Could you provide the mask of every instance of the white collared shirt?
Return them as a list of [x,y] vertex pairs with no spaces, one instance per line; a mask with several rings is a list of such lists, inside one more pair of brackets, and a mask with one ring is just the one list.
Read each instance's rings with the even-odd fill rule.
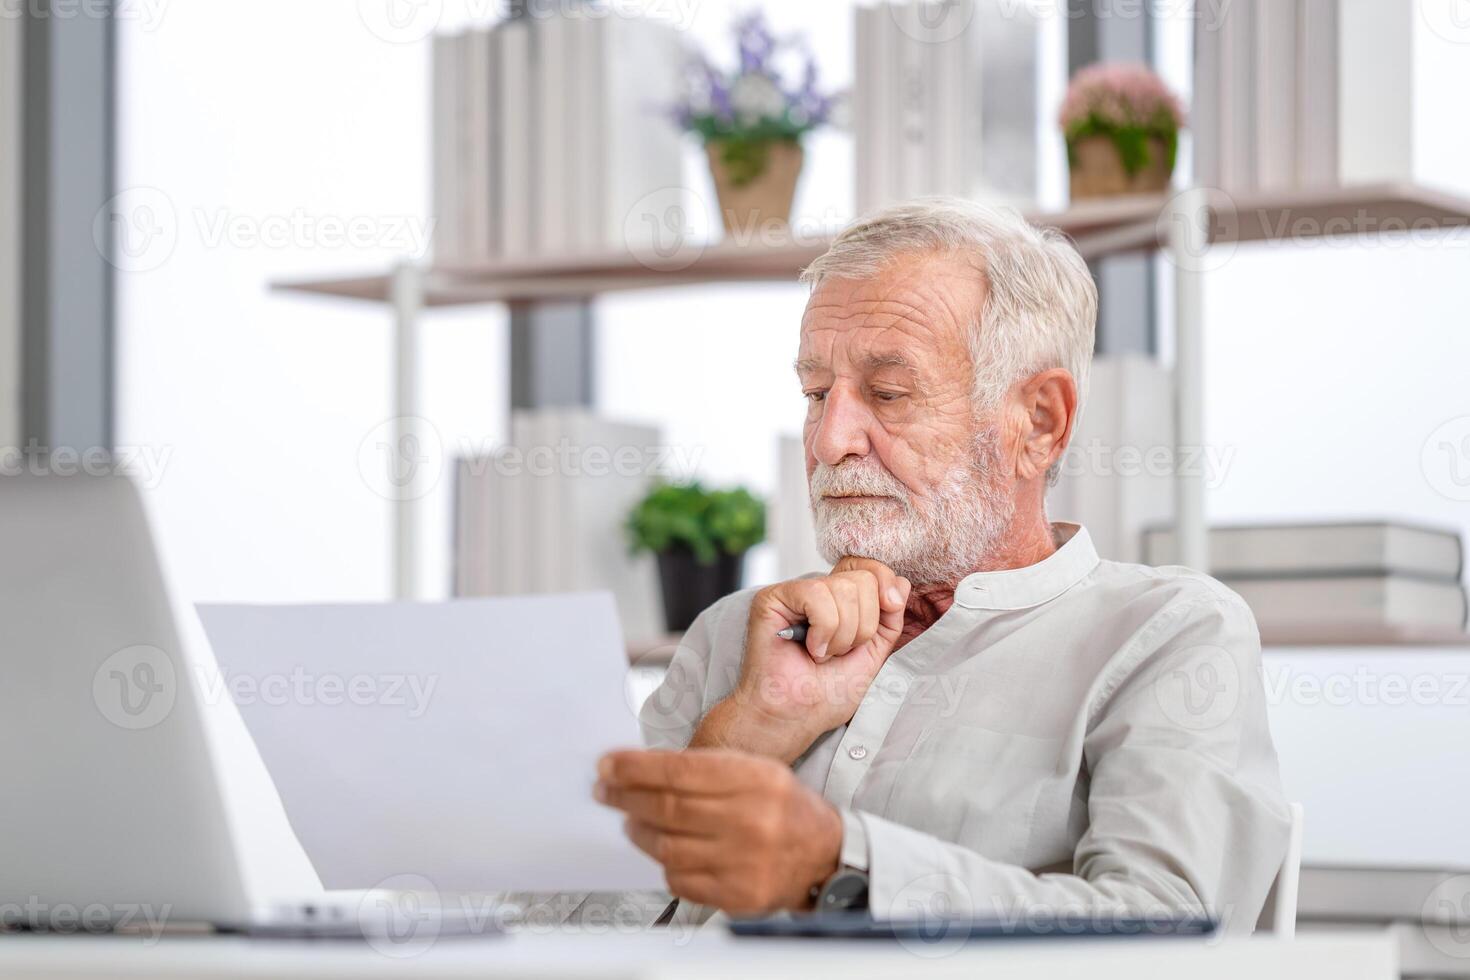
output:
[[[840,809],[844,823],[843,861],[867,869],[874,915],[912,918],[924,914],[1213,914],[1238,933],[1252,929],[1285,853],[1290,822],[1267,724],[1258,632],[1245,602],[1211,578],[1182,568],[1155,568],[1100,560],[1086,531],[1075,525],[1052,525],[1059,549],[1039,563],[1019,569],[971,574],[958,585],[952,608],[888,659],[849,724],[822,735],[794,765],[796,776]],[[639,719],[650,746],[682,749],[707,711],[731,692],[739,673],[753,588],[727,596],[702,613],[685,636],[661,685],[644,706]]]

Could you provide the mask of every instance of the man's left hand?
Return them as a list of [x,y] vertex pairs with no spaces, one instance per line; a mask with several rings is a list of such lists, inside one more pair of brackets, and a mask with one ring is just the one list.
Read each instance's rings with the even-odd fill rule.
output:
[[598,801],[627,813],[626,831],[633,843],[663,866],[669,890],[679,898],[719,908],[733,915],[763,914],[782,909],[810,909],[812,886],[822,884],[838,867],[842,838],[842,819],[833,806],[799,781],[788,767],[771,759],[729,750],[693,749],[684,751],[632,750],[611,752],[600,759],[595,794]]

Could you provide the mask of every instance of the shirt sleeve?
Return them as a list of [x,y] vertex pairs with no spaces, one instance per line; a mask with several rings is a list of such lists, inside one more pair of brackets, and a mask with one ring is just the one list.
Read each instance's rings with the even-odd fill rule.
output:
[[876,917],[906,918],[959,913],[981,917],[1099,915],[1142,917],[1208,913],[1231,932],[1251,932],[1285,855],[1290,822],[1267,724],[1259,639],[1251,614],[1239,598],[1218,587],[1162,609],[1112,660],[1093,689],[1082,754],[1090,779],[1087,804],[1088,821],[1069,870],[1032,870],[988,859],[984,854],[867,813],[859,813],[868,844],[871,910]]
[[740,649],[734,652],[732,666],[719,657],[731,643],[743,650],[745,615],[751,590],[724,597],[701,612],[681,638],[659,685],[643,704],[639,712],[639,723],[647,748],[682,749],[687,747],[700,721],[712,703],[732,690],[739,663]]

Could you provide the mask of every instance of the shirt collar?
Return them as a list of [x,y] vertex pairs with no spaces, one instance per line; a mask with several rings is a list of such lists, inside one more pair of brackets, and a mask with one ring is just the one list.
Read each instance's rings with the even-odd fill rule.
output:
[[1011,610],[1035,607],[1056,598],[1087,576],[1098,564],[1100,559],[1086,529],[1076,523],[1051,523],[1051,532],[1058,549],[1042,561],[1021,568],[973,573],[961,580],[955,592],[955,604],[972,609]]

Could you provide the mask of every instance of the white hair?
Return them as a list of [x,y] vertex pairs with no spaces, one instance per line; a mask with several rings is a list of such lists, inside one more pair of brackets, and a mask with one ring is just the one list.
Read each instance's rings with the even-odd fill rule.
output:
[[[987,287],[985,304],[970,323],[968,340],[974,372],[972,395],[977,413],[987,414],[996,409],[1014,384],[1039,372],[1056,368],[1068,370],[1077,385],[1079,414],[1085,397],[1095,340],[1097,293],[1091,274],[1073,244],[1060,232],[1031,225],[1015,210],[985,206],[960,198],[930,197],[892,206],[857,219],[837,235],[829,249],[802,272],[801,279],[815,290],[826,278],[861,279],[875,275],[897,258],[916,254],[937,253],[970,257]],[[1054,480],[1058,465],[1047,475]]]

